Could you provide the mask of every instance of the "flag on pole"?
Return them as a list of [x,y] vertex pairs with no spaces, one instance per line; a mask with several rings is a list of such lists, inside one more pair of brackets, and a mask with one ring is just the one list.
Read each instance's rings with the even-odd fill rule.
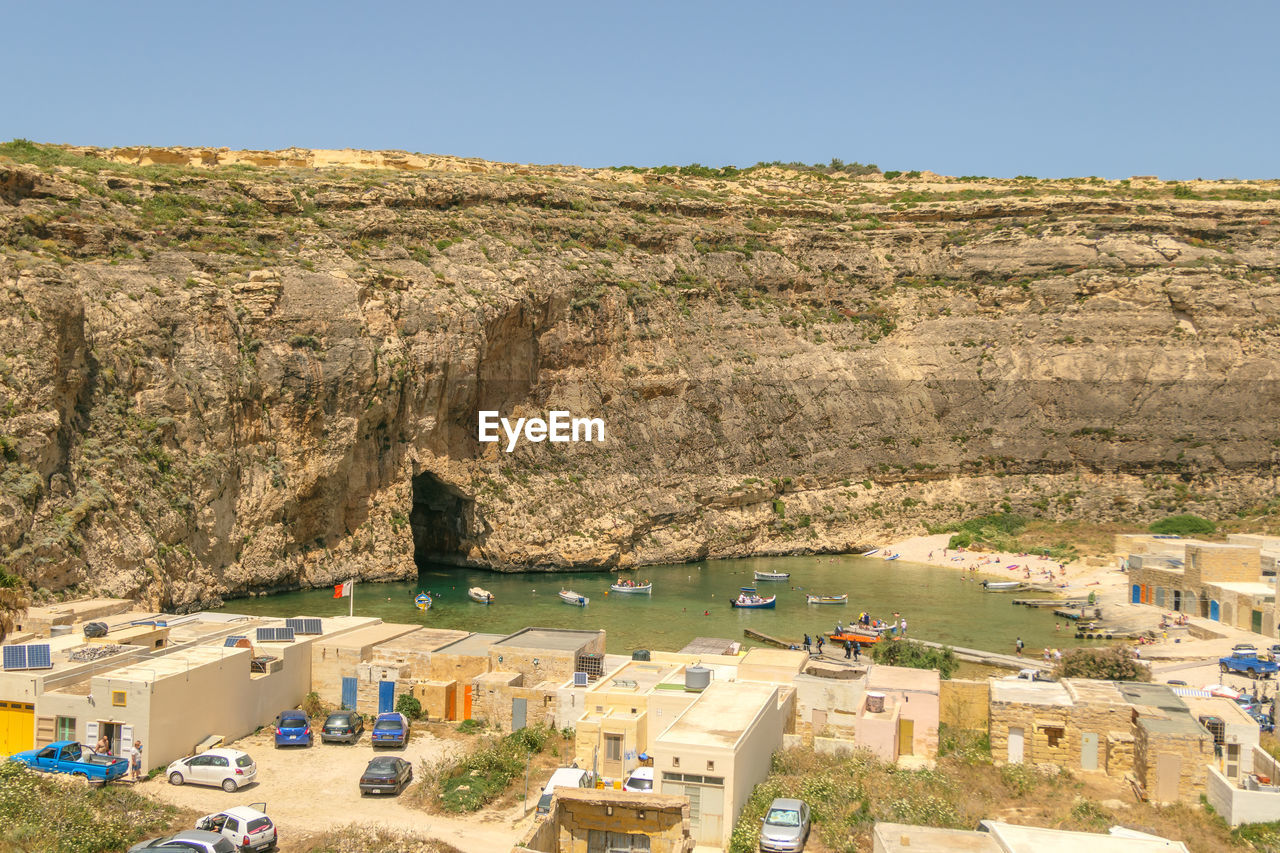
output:
[[353,581],[350,580],[343,583],[336,584],[334,588],[334,599],[351,596],[353,589]]

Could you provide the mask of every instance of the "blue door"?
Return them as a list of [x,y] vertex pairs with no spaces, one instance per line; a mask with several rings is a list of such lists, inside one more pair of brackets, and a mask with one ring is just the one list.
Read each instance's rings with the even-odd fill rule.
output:
[[1209,618],[1213,621],[1220,621],[1220,608],[1218,600],[1211,600],[1209,608]]
[[1131,591],[1131,603],[1141,603],[1141,586],[1138,584],[1133,584]]
[[341,700],[341,705],[343,709],[352,710],[356,710],[357,698],[357,679],[354,677],[342,677]]
[[395,682],[385,681],[379,682],[378,703],[378,713],[386,713],[394,710],[394,702]]

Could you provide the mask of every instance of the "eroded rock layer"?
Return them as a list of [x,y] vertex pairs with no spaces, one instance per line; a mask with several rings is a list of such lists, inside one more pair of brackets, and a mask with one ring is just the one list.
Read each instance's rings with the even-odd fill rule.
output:
[[[1271,419],[1276,406],[1280,186],[1270,182],[1000,181],[759,168],[742,174],[528,167],[383,152],[230,152],[207,149],[54,149],[13,142],[0,148],[0,452],[0,548],[4,569],[38,589],[139,595],[161,605],[188,606],[251,591],[413,575],[415,558],[509,569],[564,567],[606,569],[703,557],[843,550],[1004,506],[1034,517],[1148,519],[1179,508],[1216,517],[1272,498],[1280,434]],[[605,421],[605,443],[523,443],[513,452],[477,440],[477,411],[536,417],[556,408]]]

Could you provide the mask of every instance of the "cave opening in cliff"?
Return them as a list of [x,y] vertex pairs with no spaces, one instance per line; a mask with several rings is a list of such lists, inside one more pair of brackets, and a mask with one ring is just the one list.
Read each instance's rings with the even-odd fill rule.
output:
[[412,483],[412,506],[410,521],[414,544],[415,562],[419,565],[442,562],[455,564],[461,560],[465,542],[469,535],[469,522],[474,502],[456,488],[426,471],[414,477]]

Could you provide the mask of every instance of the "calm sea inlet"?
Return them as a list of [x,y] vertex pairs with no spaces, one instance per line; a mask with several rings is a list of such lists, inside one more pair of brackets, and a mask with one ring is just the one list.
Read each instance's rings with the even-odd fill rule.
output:
[[[895,610],[908,620],[908,636],[954,645],[1010,653],[1019,635],[1032,655],[1047,646],[1065,648],[1088,644],[1074,639],[1072,626],[1048,610],[1011,605],[1012,593],[989,593],[959,570],[905,562],[849,556],[732,559],[647,567],[620,576],[653,582],[652,596],[611,593],[609,587],[619,574],[576,572],[501,573],[441,566],[423,566],[416,582],[355,584],[355,614],[395,622],[480,632],[510,633],[528,626],[606,630],[608,652],[628,655],[634,649],[678,650],[698,635],[744,641],[744,628],[791,641],[833,630],[837,621],[852,622],[864,608],[875,617],[889,620]],[[347,614],[347,599],[334,600],[331,588],[230,600],[224,612],[277,616],[334,616]],[[730,609],[729,599],[745,586],[757,586],[762,595],[778,595],[775,610]],[[849,605],[806,605],[805,593],[849,595]],[[591,598],[585,609],[564,604],[557,595],[564,587]],[[473,585],[488,589],[497,599],[489,606],[470,601],[465,592]],[[755,570],[792,573],[788,582],[754,582]],[[435,602],[429,611],[419,611],[412,602],[419,591],[430,591]]]

